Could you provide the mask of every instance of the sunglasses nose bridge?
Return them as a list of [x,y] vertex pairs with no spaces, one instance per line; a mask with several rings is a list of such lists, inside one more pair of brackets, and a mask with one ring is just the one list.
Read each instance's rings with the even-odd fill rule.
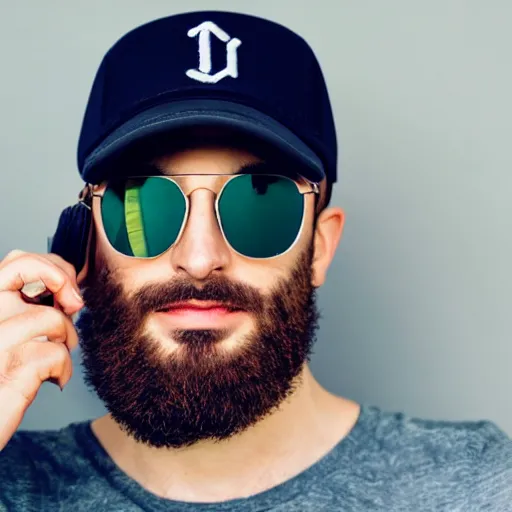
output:
[[214,188],[206,186],[199,186],[199,185],[184,191],[182,190],[187,197],[190,198],[195,192],[203,190],[209,192],[213,195],[214,199],[217,197],[220,191],[214,189]]
[[[222,236],[222,231],[218,214],[218,201],[225,187],[226,183],[216,183],[215,186],[197,185],[186,189],[182,186],[180,186],[181,190],[187,201],[188,205],[188,213],[185,222],[188,223],[192,210],[192,204],[198,204],[206,208],[201,215],[203,215],[203,220],[205,215],[213,214],[215,224]],[[202,191],[207,192],[204,194],[200,194],[199,198],[197,193]],[[186,224],[183,229],[186,229]],[[195,196],[193,200],[192,196]]]
[[217,201],[219,196],[218,192],[206,187],[197,187],[187,196],[188,202],[188,209],[187,224],[191,222],[191,226],[195,226],[195,230],[204,229],[210,233],[220,231],[219,221],[217,217]]
[[230,253],[221,232],[216,213],[215,202],[216,194],[210,189],[198,187],[188,195],[188,215],[181,235],[172,252],[173,263],[177,270],[183,270],[196,279],[205,279],[211,272],[225,268],[229,264]]
[[219,193],[211,188],[203,186],[197,186],[185,193],[188,203],[188,218],[190,218],[194,206],[194,211],[198,210],[203,217],[203,219],[211,212],[213,213],[216,220],[216,204]]

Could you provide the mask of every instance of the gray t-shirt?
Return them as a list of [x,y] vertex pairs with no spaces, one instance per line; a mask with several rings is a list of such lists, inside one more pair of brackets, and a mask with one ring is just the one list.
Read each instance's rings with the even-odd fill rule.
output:
[[132,511],[285,512],[334,511],[462,511],[512,511],[512,441],[491,422],[444,422],[413,419],[402,414],[390,414],[371,406],[363,406],[358,421],[350,433],[318,462],[285,483],[251,497],[210,504],[195,504],[163,499],[147,491],[118,468],[100,445],[87,422],[73,423],[60,430],[48,431],[18,431],[0,454],[0,510],[27,512],[35,511],[70,512]]

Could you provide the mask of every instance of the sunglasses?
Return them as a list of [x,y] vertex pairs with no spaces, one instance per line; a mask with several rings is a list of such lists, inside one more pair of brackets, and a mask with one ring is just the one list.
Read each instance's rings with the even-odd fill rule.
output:
[[[208,187],[190,187],[190,179],[199,176],[208,176],[215,179],[216,189],[215,210],[219,227],[226,242],[234,251],[245,257],[263,259],[279,256],[291,249],[299,238],[303,226],[305,207],[305,194],[320,194],[318,185],[300,177],[296,180],[278,174],[253,174],[184,174],[169,176],[138,176],[113,180],[101,185],[87,186],[93,198],[99,198],[102,225],[107,239],[114,250],[125,256],[136,258],[154,258],[162,254],[178,242],[186,224],[190,210],[190,194],[195,190]],[[80,201],[85,202],[83,194]]]

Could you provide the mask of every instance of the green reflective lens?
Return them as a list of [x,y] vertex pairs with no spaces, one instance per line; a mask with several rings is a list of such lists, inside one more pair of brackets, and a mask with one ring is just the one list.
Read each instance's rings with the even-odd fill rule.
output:
[[111,244],[116,250],[124,255],[145,258],[155,257],[164,252],[175,242],[179,234],[186,211],[186,200],[176,183],[162,177],[149,177],[110,182],[106,190],[101,205],[102,219],[107,238]]
[[[226,240],[234,250],[245,256],[255,258],[266,258],[279,255],[287,251],[297,238],[302,224],[304,204],[303,197],[296,185],[291,179],[275,175],[254,174],[237,176],[227,182],[221,193],[218,203],[220,222]],[[163,177],[147,177],[113,181],[107,187],[101,203],[101,213],[106,236],[113,247],[124,255],[141,258],[155,257],[165,252],[175,243],[181,230],[186,212],[186,200],[177,183]]]
[[246,256],[256,258],[266,258],[279,255],[287,251],[297,238],[303,219],[303,198],[294,182],[290,179],[274,175],[241,175],[229,181],[224,188],[218,203],[220,221],[225,237],[234,250]]

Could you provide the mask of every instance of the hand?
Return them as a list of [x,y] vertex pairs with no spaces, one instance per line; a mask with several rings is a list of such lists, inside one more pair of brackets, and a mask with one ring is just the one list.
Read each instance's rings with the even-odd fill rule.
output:
[[[72,363],[70,351],[78,345],[78,336],[70,317],[84,306],[76,280],[75,268],[56,254],[34,254],[16,250],[9,253],[0,263],[0,451],[4,448],[21,423],[26,411],[35,398],[42,383],[47,380],[57,383],[62,389],[72,376]],[[54,307],[38,304],[34,295],[45,291],[53,295]]]

